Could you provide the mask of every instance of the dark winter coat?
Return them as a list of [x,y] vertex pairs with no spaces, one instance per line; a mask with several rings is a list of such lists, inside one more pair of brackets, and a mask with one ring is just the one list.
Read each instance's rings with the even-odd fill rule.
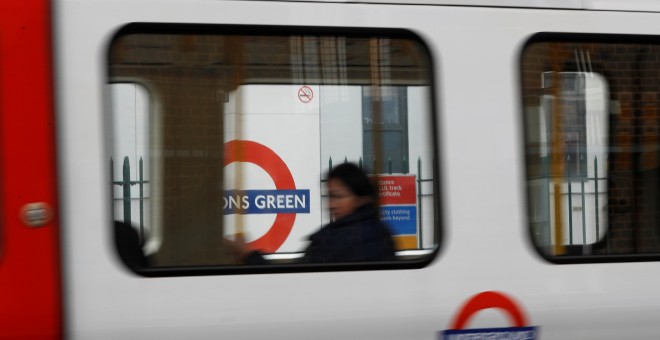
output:
[[[328,224],[309,237],[310,243],[301,262],[312,263],[331,263],[394,260],[394,244],[388,227],[380,220],[377,208],[370,205],[366,205],[359,208],[353,213]],[[251,252],[244,261],[249,264],[267,264],[259,252]]]

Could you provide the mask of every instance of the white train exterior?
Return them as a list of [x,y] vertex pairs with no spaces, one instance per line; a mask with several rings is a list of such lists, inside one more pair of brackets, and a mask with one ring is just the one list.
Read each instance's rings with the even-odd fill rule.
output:
[[[58,221],[62,292],[61,331],[42,338],[92,339],[141,338],[168,339],[413,339],[470,338],[441,332],[457,328],[483,329],[482,338],[598,339],[655,338],[660,333],[659,250],[598,254],[598,245],[613,228],[613,214],[625,214],[638,202],[651,205],[634,215],[639,220],[653,212],[655,199],[638,198],[617,207],[611,203],[622,184],[610,149],[623,145],[635,150],[636,175],[654,178],[655,160],[644,150],[656,150],[655,132],[643,132],[655,115],[655,92],[632,80],[639,91],[616,92],[609,74],[565,65],[596,63],[597,56],[566,58],[545,81],[576,73],[589,78],[583,89],[585,112],[583,156],[588,158],[582,180],[558,180],[553,166],[572,167],[564,161],[545,165],[549,174],[537,169],[533,157],[551,157],[558,144],[552,104],[530,101],[526,64],[534,53],[572,44],[612,46],[612,51],[625,44],[658,45],[660,6],[649,1],[436,1],[186,1],[182,0],[104,1],[55,0],[52,4],[52,28],[58,204],[54,213]],[[329,220],[324,204],[324,175],[332,164],[364,161],[364,89],[368,86],[401,86],[407,94],[407,168],[379,174],[431,180],[415,183],[416,207],[415,247],[401,247],[397,263],[287,266],[259,268],[181,262],[142,272],[132,270],[119,258],[111,223],[123,214],[121,176],[123,156],[129,157],[132,168],[145,153],[146,202],[143,252],[150,256],[161,249],[170,207],[165,199],[168,152],[207,152],[192,149],[174,150],[168,134],[163,96],[146,83],[113,70],[113,61],[122,37],[183,33],[208,37],[225,36],[343,37],[393,36],[418,45],[428,63],[419,67],[428,73],[389,84],[330,84],[319,81],[243,83],[237,91],[216,94],[224,133],[217,148],[232,140],[254,140],[276,152],[290,168],[298,191],[309,190],[309,212],[299,213],[288,237],[270,257],[283,262],[301,255],[308,234]],[[262,166],[246,160],[247,166],[213,164],[220,172],[209,186],[226,189],[279,190]],[[246,231],[256,237],[267,232],[277,214],[245,217]],[[613,130],[628,111],[632,112],[632,144],[619,144]],[[205,242],[222,244],[222,239],[237,230],[230,214],[224,216],[225,230]],[[9,234],[0,240],[0,269],[11,254]],[[132,224],[139,224],[137,186],[133,186]],[[626,95],[642,103],[639,113],[627,106]],[[549,90],[537,96],[551,102],[560,93]],[[483,297],[482,308],[469,309],[469,300]],[[312,90],[316,104],[307,105],[305,87]],[[462,324],[457,321],[469,310],[475,314]],[[122,95],[125,83],[141,83]],[[571,206],[557,216],[557,204]],[[0,280],[13,280],[1,270]]]

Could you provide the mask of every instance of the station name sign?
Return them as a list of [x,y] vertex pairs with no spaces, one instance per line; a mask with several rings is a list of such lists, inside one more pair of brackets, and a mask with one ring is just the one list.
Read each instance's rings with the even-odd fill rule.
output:
[[225,191],[223,198],[223,211],[225,215],[232,214],[250,214],[295,213],[310,213],[310,192],[308,189],[298,190],[231,190]]

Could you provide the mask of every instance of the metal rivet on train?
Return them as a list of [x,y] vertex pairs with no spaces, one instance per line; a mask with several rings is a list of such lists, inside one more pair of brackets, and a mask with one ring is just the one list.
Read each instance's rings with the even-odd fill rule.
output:
[[40,202],[26,204],[22,207],[20,213],[21,218],[24,224],[31,227],[40,227],[45,225],[51,221],[53,213],[51,207],[46,203]]

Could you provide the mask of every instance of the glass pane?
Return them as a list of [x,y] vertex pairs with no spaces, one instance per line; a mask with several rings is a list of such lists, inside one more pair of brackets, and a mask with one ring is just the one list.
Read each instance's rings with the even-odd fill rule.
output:
[[657,109],[660,87],[657,79],[660,44],[648,38],[611,36],[540,35],[526,46],[521,59],[530,229],[535,243],[545,256],[556,258],[577,256],[594,259],[602,255],[657,254],[660,250],[660,188],[658,180],[660,174],[659,147],[660,116]]
[[[133,25],[115,37],[110,50],[110,92],[112,97],[115,202],[115,219],[128,236],[136,234],[148,267],[221,266],[248,264],[268,265],[331,262],[397,261],[422,258],[432,252],[438,243],[434,161],[430,60],[423,44],[409,32],[365,33],[279,33],[277,28],[255,31],[246,28],[197,26],[168,31],[153,30],[147,25]],[[337,244],[352,245],[346,249],[336,246],[321,250],[315,240],[338,228],[344,216],[330,209],[335,196],[327,174],[342,163],[351,163],[369,173],[367,180],[376,191],[367,204],[363,200],[346,216],[356,219],[363,206],[373,210],[372,228],[356,229],[337,239]],[[143,157],[143,179],[132,167],[129,193],[118,175],[120,169],[117,160],[128,158],[131,165]],[[383,226],[377,253],[391,243],[393,256],[374,256],[367,238]],[[375,169],[366,170],[368,159],[396,158],[393,172],[383,162]],[[366,124],[364,117],[382,117],[379,124]],[[350,185],[348,193],[362,199],[368,195],[356,193]],[[125,211],[130,200],[130,223]],[[409,137],[409,128],[420,132]],[[141,182],[144,187],[142,195],[137,190]]]

